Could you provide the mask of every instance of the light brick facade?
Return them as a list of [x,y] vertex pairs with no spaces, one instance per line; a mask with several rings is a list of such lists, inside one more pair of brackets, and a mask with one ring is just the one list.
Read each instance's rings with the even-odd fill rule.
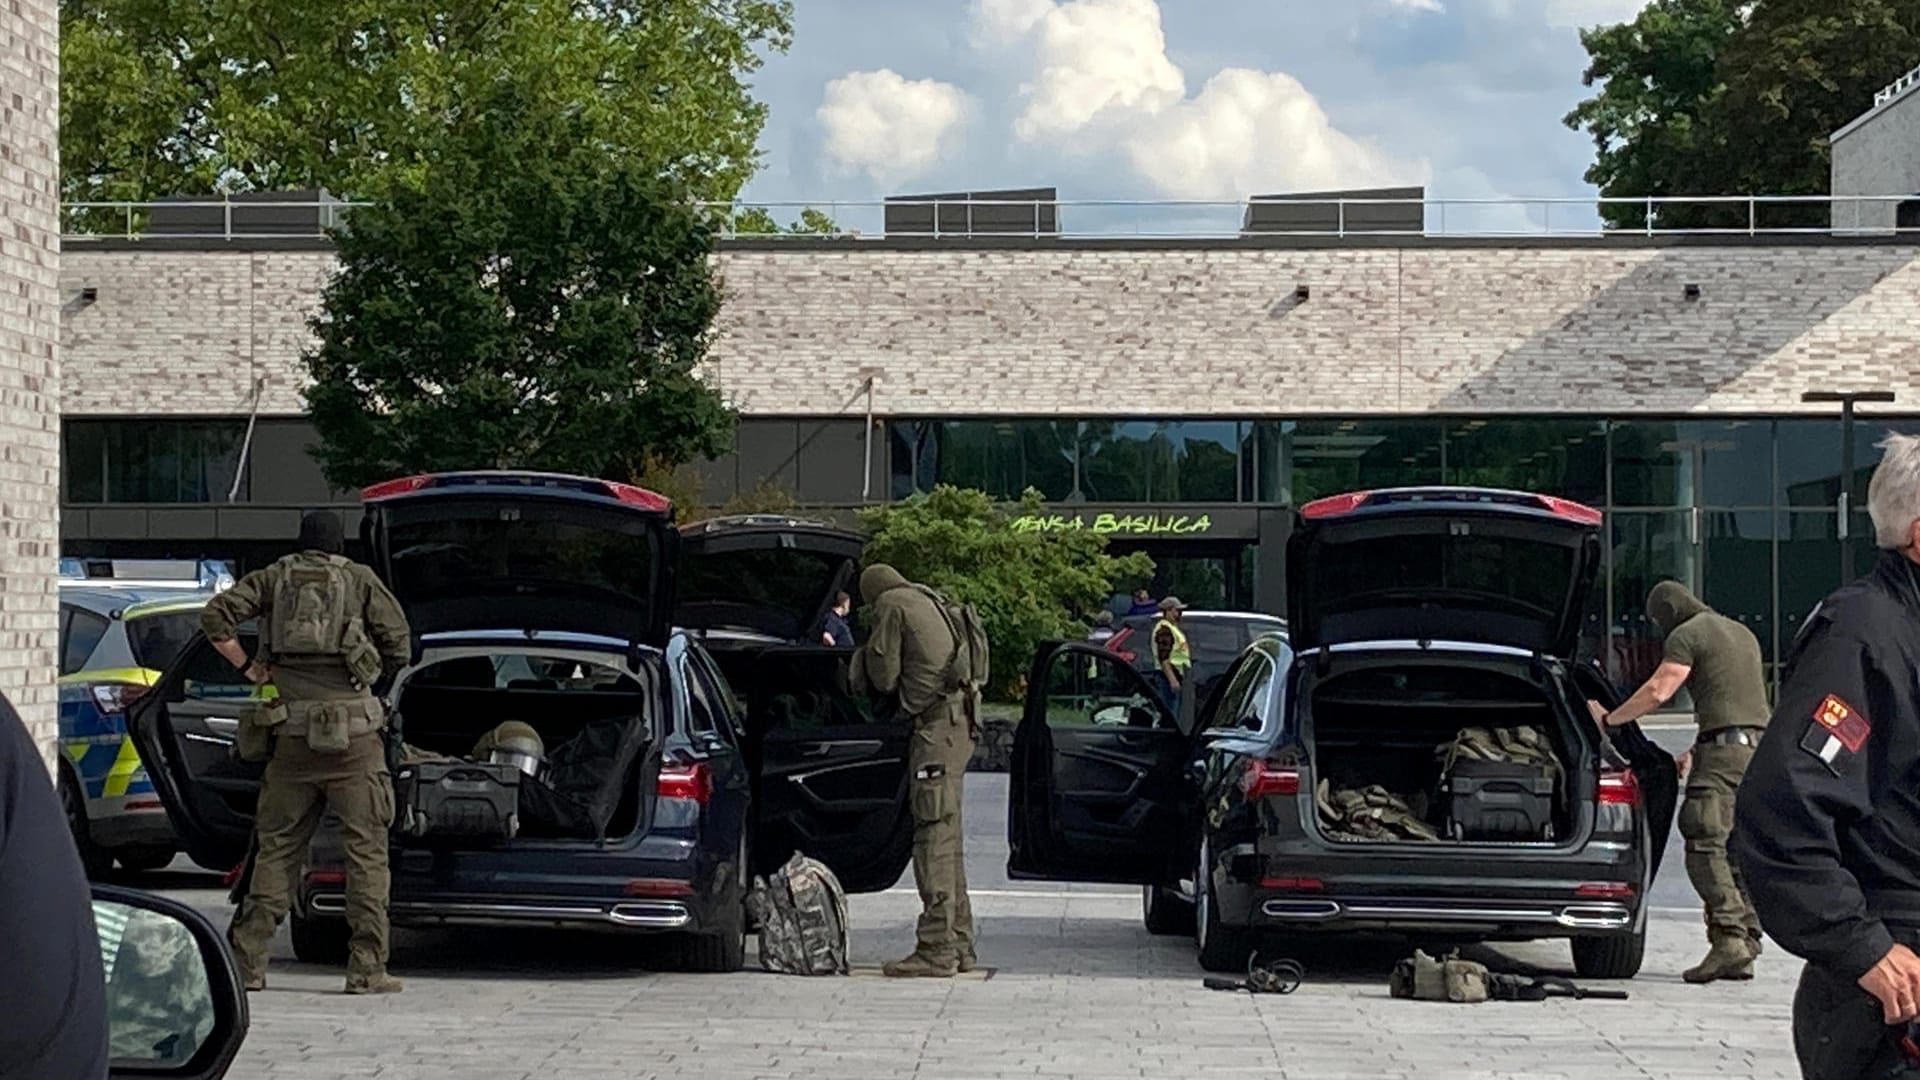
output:
[[[1782,413],[1816,411],[1798,401],[1809,386],[1893,388],[1904,404],[1920,400],[1920,250],[1906,244],[1640,244],[1630,240],[1598,243],[1360,245],[1284,248],[1227,244],[986,247],[842,241],[724,249],[718,257],[728,296],[712,355],[716,384],[748,416],[863,414],[865,373],[877,374],[873,406],[880,415],[1333,415],[1445,413]],[[66,288],[97,287],[99,301],[64,324],[68,414],[246,413],[254,375],[266,378],[263,413],[301,412],[298,351],[331,261],[326,251],[143,251],[75,247],[62,266]]]
[[14,0],[0,9],[0,511],[0,685],[52,762],[57,704],[55,653],[57,641],[54,564],[58,554],[59,374],[57,347],[60,321],[58,207],[58,12],[55,0]]

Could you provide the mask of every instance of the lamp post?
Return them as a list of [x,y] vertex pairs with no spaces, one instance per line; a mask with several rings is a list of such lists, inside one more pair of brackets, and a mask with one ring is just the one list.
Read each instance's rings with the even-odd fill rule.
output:
[[1887,404],[1896,401],[1893,391],[1877,390],[1873,391],[1807,391],[1800,396],[1803,403],[1840,404],[1842,420],[1842,447],[1841,482],[1837,505],[1839,515],[1838,526],[1841,578],[1843,584],[1852,580],[1854,575],[1852,547],[1850,543],[1851,503],[1851,488],[1854,478],[1854,446],[1853,429],[1855,406],[1860,403]]

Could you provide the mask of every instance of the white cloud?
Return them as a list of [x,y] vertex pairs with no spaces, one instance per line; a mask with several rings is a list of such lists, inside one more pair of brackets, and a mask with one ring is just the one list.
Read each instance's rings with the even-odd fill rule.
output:
[[1388,0],[1391,6],[1409,11],[1439,13],[1443,13],[1446,9],[1441,0]]
[[1125,149],[1137,172],[1165,194],[1175,197],[1236,200],[1252,194],[1425,182],[1428,170],[1424,163],[1402,163],[1370,143],[1338,131],[1316,99],[1299,81],[1287,74],[1227,68],[1211,78],[1196,96],[1142,121],[1125,139]]
[[[1237,200],[1249,194],[1424,181],[1430,170],[1424,162],[1401,161],[1364,140],[1338,130],[1313,94],[1290,74],[1236,68],[1220,71],[1190,98],[1185,74],[1169,55],[1156,0],[972,0],[978,41],[1004,47],[1027,43],[1039,74],[1019,87],[1023,107],[1012,125],[1015,136],[1027,143],[1057,143],[1069,151],[1119,153],[1141,178],[1168,197]],[[1394,0],[1400,7],[1438,8],[1437,0]]]
[[851,72],[829,81],[816,115],[825,135],[825,155],[842,174],[861,172],[883,182],[905,178],[925,172],[950,152],[968,108],[968,96],[956,86],[933,79],[909,80],[890,69]]
[[1031,38],[1038,72],[1019,89],[1026,106],[1014,122],[1015,135],[1030,142],[1079,132],[1109,110],[1154,112],[1179,100],[1185,93],[1184,76],[1167,56],[1158,3],[1145,0],[975,0],[975,21],[983,40],[1008,46]]

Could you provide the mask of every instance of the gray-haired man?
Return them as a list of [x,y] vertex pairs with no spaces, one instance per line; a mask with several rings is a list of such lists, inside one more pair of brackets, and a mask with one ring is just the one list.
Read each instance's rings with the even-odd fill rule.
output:
[[1738,792],[1733,843],[1760,921],[1769,936],[1806,962],[1793,1005],[1793,1038],[1803,1075],[1810,1079],[1920,1077],[1920,1058],[1910,1038],[1920,1008],[1920,816],[1920,559],[1920,437],[1889,436],[1867,498],[1882,559],[1870,573],[1824,599],[1797,634],[1773,717]]

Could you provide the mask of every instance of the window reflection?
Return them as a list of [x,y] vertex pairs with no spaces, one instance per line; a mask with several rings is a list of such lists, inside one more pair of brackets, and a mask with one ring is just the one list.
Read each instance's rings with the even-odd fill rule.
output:
[[1552,494],[1596,505],[1605,501],[1607,439],[1604,423],[1598,420],[1464,419],[1448,422],[1446,432],[1447,483]]
[[1239,442],[1238,425],[1231,421],[1087,421],[1080,424],[1079,445],[1082,495],[1090,502],[1232,502],[1238,498]]
[[1361,489],[1438,484],[1441,480],[1441,425],[1436,421],[1380,421],[1350,420],[1285,422],[1281,424],[1283,469],[1290,478],[1290,490],[1282,491],[1296,505],[1328,495]]
[[[64,424],[63,440],[68,501],[76,503],[196,503],[225,502],[240,466],[240,452],[246,432],[246,420],[169,421],[143,418],[136,420],[70,420]],[[243,478],[239,491],[243,498],[249,491]]]
[[1691,506],[1770,507],[1772,503],[1772,423],[1766,420],[1718,420],[1677,422],[1631,421],[1612,425],[1613,505],[1626,507],[1676,507]]

